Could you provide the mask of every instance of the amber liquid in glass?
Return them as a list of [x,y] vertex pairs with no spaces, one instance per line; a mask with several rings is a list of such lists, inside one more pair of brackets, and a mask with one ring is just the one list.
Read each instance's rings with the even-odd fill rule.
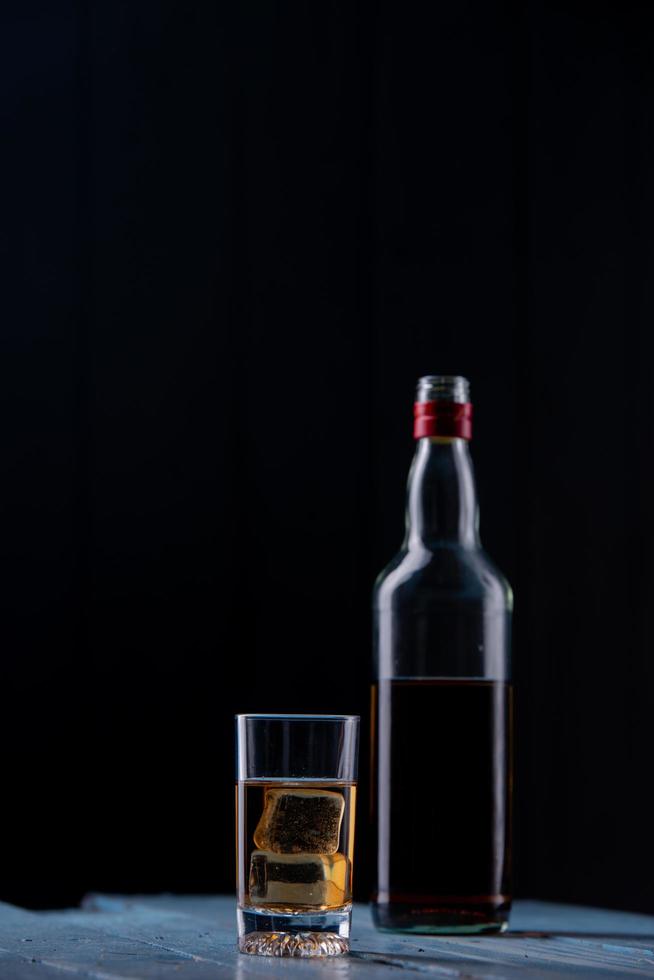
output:
[[277,913],[308,913],[348,907],[352,899],[352,873],[356,786],[347,782],[306,780],[241,781],[236,785],[237,867],[239,905]]

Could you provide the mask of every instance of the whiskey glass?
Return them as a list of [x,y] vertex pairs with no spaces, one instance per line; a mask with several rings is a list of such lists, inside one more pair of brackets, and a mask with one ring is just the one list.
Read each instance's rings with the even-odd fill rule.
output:
[[276,715],[236,715],[236,738],[237,918],[239,951],[247,954],[303,957],[339,955],[349,952],[359,724],[358,715]]

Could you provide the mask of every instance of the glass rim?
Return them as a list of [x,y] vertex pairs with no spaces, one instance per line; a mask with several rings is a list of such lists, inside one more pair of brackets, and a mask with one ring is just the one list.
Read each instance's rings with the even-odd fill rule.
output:
[[306,720],[318,721],[322,722],[327,721],[360,721],[360,715],[344,714],[287,714],[283,713],[279,714],[255,713],[238,713],[234,716],[236,720],[248,719],[282,721]]

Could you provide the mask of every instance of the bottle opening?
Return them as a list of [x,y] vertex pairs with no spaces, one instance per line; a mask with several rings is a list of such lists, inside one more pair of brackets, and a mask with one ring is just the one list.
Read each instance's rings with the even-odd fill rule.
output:
[[416,402],[420,403],[443,400],[463,404],[468,403],[470,387],[468,380],[461,376],[435,375],[428,375],[420,378],[417,383]]
[[461,376],[430,375],[419,378],[414,407],[414,438],[437,437],[471,439],[472,429],[472,405],[469,400],[469,381]]

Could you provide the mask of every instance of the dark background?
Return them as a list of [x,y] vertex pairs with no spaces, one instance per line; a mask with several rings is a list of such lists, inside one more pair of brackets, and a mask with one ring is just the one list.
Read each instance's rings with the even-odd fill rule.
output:
[[[414,379],[430,371],[469,376],[477,412],[474,443],[485,545],[516,589],[515,666],[518,694],[516,885],[520,895],[654,910],[651,781],[654,716],[652,395],[654,231],[654,28],[649,4],[566,3],[210,2],[127,0],[25,3],[3,6],[1,84],[3,113],[2,466],[2,674],[0,712],[4,796],[1,898],[37,907],[76,903],[85,890],[233,890],[233,713],[238,710],[367,711],[370,649],[369,596],[374,576],[400,544]],[[365,804],[360,812],[359,898],[367,894]]]

